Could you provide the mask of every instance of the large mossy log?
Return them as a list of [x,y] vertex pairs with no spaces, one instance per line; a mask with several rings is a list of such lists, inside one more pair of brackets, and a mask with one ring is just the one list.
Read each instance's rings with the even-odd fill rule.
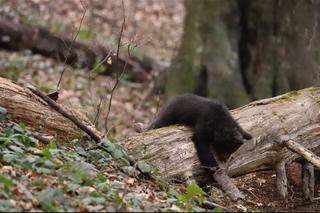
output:
[[[270,169],[275,169],[280,162],[288,163],[300,156],[283,147],[279,141],[280,136],[285,136],[291,140],[316,153],[320,153],[320,124],[319,120],[320,112],[320,88],[309,88],[301,90],[292,92],[272,98],[253,102],[249,104],[231,111],[232,114],[242,127],[253,135],[253,139],[247,142],[236,151],[228,160],[224,165],[229,175],[233,177],[259,170]],[[182,126],[172,126],[148,131],[125,139],[121,142],[127,149],[130,155],[134,158],[144,159],[148,160],[159,169],[159,173],[165,178],[171,178],[182,177],[192,174],[200,180],[204,180],[204,171],[201,167],[191,139],[192,133],[190,129]]]
[[[299,156],[283,146],[283,144],[295,142],[315,153],[320,153],[320,125],[319,120],[320,108],[320,88],[309,88],[302,90],[288,93],[281,96],[254,102],[232,111],[233,115],[243,128],[255,137],[238,149],[223,165],[230,176],[236,176],[264,169],[276,169],[278,164],[283,166],[283,162],[287,163],[299,157]],[[165,178],[173,178],[194,175],[204,181],[204,172],[200,165],[191,139],[192,133],[190,129],[182,126],[172,126],[159,129],[152,130],[127,138],[122,141],[128,152],[135,159],[146,159],[153,163],[159,170],[160,175]],[[38,133],[50,134],[70,140],[85,134],[77,126],[56,111],[28,89],[22,87],[7,79],[0,78],[0,106],[5,107],[15,120],[24,122],[34,127]],[[103,135],[94,128],[86,118],[79,113],[69,109],[65,109],[80,119],[98,135]],[[288,140],[284,143],[280,143],[284,135]]]

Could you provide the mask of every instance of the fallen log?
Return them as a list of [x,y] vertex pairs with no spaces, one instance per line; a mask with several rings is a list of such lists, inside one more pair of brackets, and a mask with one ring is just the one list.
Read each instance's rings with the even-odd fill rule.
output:
[[109,60],[103,60],[109,55],[110,51],[102,45],[97,44],[93,44],[77,41],[73,41],[72,39],[53,33],[42,27],[29,25],[15,22],[4,17],[0,17],[0,49],[12,51],[30,50],[34,53],[49,57],[59,61],[64,62],[73,67],[86,67],[90,70],[94,69],[97,63],[104,65],[104,69],[103,73],[107,75],[121,71],[125,63],[127,63],[127,74],[132,80],[139,81],[145,81],[150,78],[148,74],[154,67],[158,67],[161,65],[148,58],[141,60],[136,57],[125,57],[119,56],[117,61],[115,55],[111,54],[112,64],[108,63]]
[[[14,120],[18,122],[23,122],[29,125],[40,134],[55,136],[60,139],[67,140],[71,140],[80,136],[85,135],[75,124],[68,119],[52,108],[45,102],[39,97],[34,94],[28,89],[22,87],[7,79],[0,77],[0,106],[6,108]],[[86,117],[76,111],[65,108],[68,111],[80,119],[87,126],[98,135],[102,136],[102,133],[98,132]]]
[[[308,88],[303,90],[292,92],[273,98],[254,102],[232,111],[233,115],[243,128],[254,136],[253,140],[247,142],[234,153],[221,167],[232,177],[264,169],[276,169],[278,188],[283,196],[287,195],[285,165],[302,156],[305,160],[318,167],[320,159],[315,155],[320,152],[319,116],[320,88]],[[201,182],[209,182],[200,164],[191,140],[192,133],[189,128],[178,126],[173,126],[148,131],[123,140],[122,142],[133,159],[144,159],[148,160],[157,167],[161,176],[167,179],[179,177],[184,178],[187,174],[191,174]],[[34,127],[40,133],[42,132],[70,140],[84,134],[73,122],[66,118],[29,90],[22,87],[4,78],[0,78],[0,106],[5,107],[16,121],[22,121]],[[313,167],[309,165],[305,172],[309,170],[309,175],[305,175],[305,182],[304,191],[309,191],[307,197],[311,200],[314,196],[309,193],[314,191],[314,179],[312,171]],[[78,117],[90,128],[91,124],[82,116],[71,110],[65,109]],[[92,127],[93,131],[100,137],[103,135]],[[232,187],[232,181],[227,182]],[[224,181],[219,181],[222,186]],[[241,193],[237,197],[241,197]]]
[[[320,112],[320,88],[309,88],[292,92],[276,97],[253,102],[247,105],[231,111],[234,117],[246,131],[250,132],[255,138],[247,142],[236,151],[225,163],[226,170],[229,176],[234,177],[256,171],[270,169],[277,169],[279,186],[284,196],[286,195],[286,175],[284,171],[284,165],[300,157],[302,153],[297,154],[289,150],[286,146],[292,149],[292,143],[285,142],[281,139],[283,135],[290,139],[285,141],[292,141],[307,149],[315,153],[320,153],[320,124],[319,120]],[[164,178],[171,179],[183,178],[186,174],[193,174],[199,182],[207,183],[208,180],[196,154],[191,138],[192,133],[189,128],[178,126],[172,126],[148,131],[125,139],[121,142],[127,149],[129,153],[134,158],[141,158],[149,161],[159,170],[159,174]],[[304,152],[303,157],[309,156],[308,152]]]
[[[18,85],[7,79],[0,77],[0,106],[6,108],[9,113],[12,117],[13,121],[24,122],[33,128],[38,133],[29,132],[38,138],[43,136],[37,135],[40,133],[55,135],[59,140],[71,140],[85,135],[85,133],[93,139],[99,148],[109,152],[105,147],[99,144],[100,140],[104,137],[103,133],[99,132],[82,114],[70,109],[68,109],[62,106],[32,85],[28,85],[28,90]],[[137,168],[146,178],[154,178],[152,174],[148,172],[144,172],[138,168]],[[127,159],[132,167],[136,165],[136,161],[129,156]]]

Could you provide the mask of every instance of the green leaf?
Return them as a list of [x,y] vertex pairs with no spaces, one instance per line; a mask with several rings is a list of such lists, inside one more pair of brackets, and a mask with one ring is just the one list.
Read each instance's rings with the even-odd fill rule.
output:
[[193,212],[204,212],[205,210],[205,209],[197,206],[193,206],[192,209]]
[[50,160],[46,159],[44,162],[44,166],[47,168],[52,169],[56,167],[56,164],[54,163]]
[[0,176],[0,182],[2,182],[5,186],[10,187],[14,185],[14,184],[13,180],[7,178],[1,175]]
[[198,194],[202,195],[206,195],[206,191],[205,193],[197,184],[190,184],[187,188],[186,192],[189,196],[193,196]]
[[107,139],[109,138],[104,138],[106,137],[102,138],[98,144],[99,145],[103,145],[101,146],[108,147],[110,143],[111,145],[112,143]]
[[36,171],[40,173],[46,174],[50,174],[54,173],[54,170],[42,167],[38,167],[37,169],[36,167]]
[[82,200],[82,201],[85,205],[94,204],[102,204],[106,202],[106,199],[102,197],[87,197]]
[[49,188],[39,193],[38,192],[36,196],[43,210],[48,211],[57,211],[56,202],[61,202],[61,203],[65,201],[64,196],[63,190],[61,189],[57,189]]
[[8,114],[1,114],[0,112],[0,123],[2,121],[6,121],[7,119],[11,119],[7,117],[9,117]]
[[6,137],[0,137],[0,143],[1,145],[5,145],[9,143],[11,141]]
[[137,162],[137,165],[140,170],[145,173],[150,173],[152,169],[152,168],[149,164],[142,160],[141,160]]
[[0,106],[0,114],[7,114],[7,109],[5,108]]
[[26,126],[25,123],[20,122],[19,125],[20,128],[24,130],[25,130]]
[[105,183],[106,179],[107,180],[106,176],[100,173],[98,173],[96,177],[99,182],[101,183]]
[[83,40],[92,38],[93,37],[93,33],[91,31],[87,30],[83,30],[79,32],[79,38]]
[[212,211],[215,212],[224,212],[224,209],[221,207],[217,207]]
[[20,154],[25,152],[24,151],[24,150],[17,146],[11,145],[8,147],[15,152]]
[[15,206],[12,204],[12,200],[0,200],[0,212],[19,212],[23,210],[17,208],[17,206]]
[[172,188],[170,187],[168,191],[167,192],[167,196],[171,198],[173,198],[177,196],[178,194],[178,192]]
[[50,142],[46,147],[46,148],[51,149],[57,149],[57,147],[55,143],[54,142]]
[[94,66],[95,67],[94,72],[96,74],[101,74],[106,70],[106,66],[102,63],[100,62],[104,59],[98,58],[97,58],[95,63]]
[[79,169],[80,171],[85,173],[88,174],[92,173],[95,169],[95,166],[93,164],[85,162],[80,162],[78,163]]
[[110,143],[107,147],[107,150],[112,153],[113,152],[118,149],[116,148],[115,144]]
[[177,199],[182,202],[186,202],[190,200],[185,194],[179,194],[178,196],[177,194]]
[[122,151],[122,150],[117,149],[112,152],[112,156],[116,159],[119,159],[124,157],[124,155]]
[[9,153],[7,153],[3,155],[3,160],[8,163],[12,163],[16,161],[15,160],[19,157],[15,154]]
[[44,157],[48,158],[52,158],[52,155],[50,151],[48,150],[50,149],[44,149],[42,153],[44,156]]
[[75,193],[80,187],[80,185],[75,183],[68,183],[67,186],[68,192],[70,192]]
[[85,156],[87,156],[87,154],[88,156],[87,151],[85,151],[82,147],[78,146],[76,146],[76,149],[75,147],[77,153],[80,155]]
[[130,163],[126,158],[122,158],[120,159],[123,164],[123,166],[130,166]]
[[134,167],[130,166],[125,166],[121,167],[121,170],[127,174],[129,175],[133,174],[134,170],[135,171]]
[[19,126],[15,125],[13,128],[14,131],[18,133],[24,133],[24,129],[23,129]]
[[39,158],[38,156],[30,155],[26,156],[24,158],[25,161],[32,164],[36,162]]
[[97,184],[97,186],[96,186],[99,191],[103,191],[108,190],[109,186],[106,182],[102,183]]

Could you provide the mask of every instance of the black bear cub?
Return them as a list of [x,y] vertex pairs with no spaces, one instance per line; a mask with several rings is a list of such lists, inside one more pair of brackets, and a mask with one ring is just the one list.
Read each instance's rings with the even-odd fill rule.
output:
[[211,144],[217,152],[223,154],[231,154],[241,146],[245,140],[251,139],[252,137],[249,133],[245,132],[233,118],[225,105],[216,101],[195,95],[189,94],[181,95],[170,99],[159,111],[149,123],[146,128],[147,130],[157,128],[163,127],[175,124],[180,124],[190,126],[193,130],[193,135],[192,139],[195,145],[199,159],[204,167],[209,168],[218,166],[217,162],[210,150]]

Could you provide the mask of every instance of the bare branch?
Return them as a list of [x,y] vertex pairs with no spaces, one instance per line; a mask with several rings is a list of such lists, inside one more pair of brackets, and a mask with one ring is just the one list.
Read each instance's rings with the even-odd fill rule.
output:
[[125,10],[124,1],[122,0],[123,17],[123,20],[119,36],[118,40],[118,44],[116,56],[117,62],[119,58],[119,53],[120,49],[122,36],[125,24],[126,19],[125,18]]
[[93,123],[96,127],[96,124],[99,118],[101,110],[101,106],[103,101],[103,96],[100,96],[100,100],[99,103],[97,107],[97,112]]
[[95,142],[99,143],[100,139],[100,137],[91,130],[93,129],[91,129],[81,122],[80,120],[70,113],[66,111],[57,103],[45,94],[36,88],[32,86],[28,86],[28,87],[31,91],[42,99],[49,105],[62,115],[70,120],[79,128],[88,134]]
[[57,86],[56,90],[58,91],[64,74],[66,70],[66,67],[67,61],[70,55],[70,53],[78,36],[80,32],[83,21],[87,10],[87,8],[82,1],[80,1],[82,6],[84,10],[80,23],[78,30],[75,36],[73,37],[72,42],[69,48],[66,56],[65,59],[63,67],[63,71],[61,73]]
[[120,80],[122,77],[125,71],[127,66],[127,62],[125,62],[125,64],[121,73],[119,77],[117,77],[116,81],[111,91],[110,98],[108,106],[107,114],[105,120],[105,129],[107,133],[108,131],[107,121],[110,113],[112,101],[115,89],[116,89],[118,84],[119,84]]
[[[115,90],[120,81],[120,80],[123,75],[125,71],[127,66],[127,61],[129,60],[126,60],[122,71],[120,75],[120,77],[118,71],[116,73],[116,81],[111,91],[110,98],[108,106],[107,114],[105,118],[105,128],[106,134],[108,131],[108,126],[107,121],[110,113],[112,101],[114,93]],[[117,52],[116,59],[118,62],[119,58],[119,54],[121,43],[122,36],[125,24],[126,19],[125,18],[125,10],[124,1],[122,0],[123,18],[123,20],[119,36],[118,41]]]
[[283,142],[286,147],[292,151],[300,155],[309,162],[318,168],[320,168],[320,157],[319,157],[315,154],[309,150],[298,143],[297,143],[292,140],[287,140]]

